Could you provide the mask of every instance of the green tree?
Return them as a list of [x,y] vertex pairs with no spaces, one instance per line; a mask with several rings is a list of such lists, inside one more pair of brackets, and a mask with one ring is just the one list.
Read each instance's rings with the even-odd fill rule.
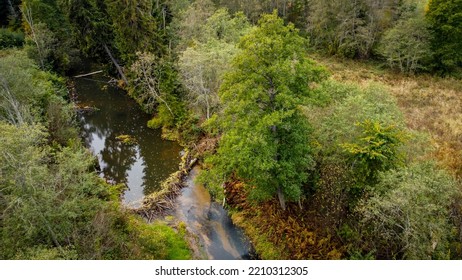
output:
[[219,118],[223,133],[217,153],[206,161],[212,164],[212,169],[205,173],[205,179],[215,190],[219,189],[221,184],[233,174],[245,182],[249,187],[250,197],[259,200],[267,200],[277,195],[283,209],[287,200],[296,202],[302,195],[302,184],[307,180],[307,171],[314,166],[310,155],[309,134],[309,125],[299,111],[298,106],[303,98],[309,96],[312,91],[309,86],[314,82],[319,81],[325,76],[324,71],[304,56],[306,43],[292,24],[285,26],[282,19],[275,13],[263,16],[257,27],[242,38],[239,44],[240,51],[232,63],[232,70],[226,75],[219,93],[224,109]]
[[432,55],[432,51],[430,47],[430,42],[431,36],[427,24],[422,16],[401,21],[393,28],[387,31],[382,38],[379,51],[386,59],[388,64],[391,68],[399,69],[402,73],[414,73],[422,70],[426,70],[430,62]]
[[162,59],[151,53],[145,52],[137,52],[137,60],[132,64],[130,69],[133,77],[133,81],[135,86],[135,90],[133,95],[141,105],[143,105],[146,111],[152,112],[157,104],[162,103],[168,110],[173,117],[175,115],[167,101],[167,95],[174,90],[174,86],[172,76],[172,69],[167,68],[168,64],[162,62]]
[[193,39],[204,43],[212,39],[219,40],[223,41],[227,43],[237,44],[242,36],[249,31],[250,25],[247,19],[243,13],[238,12],[233,15],[231,15],[225,8],[219,9],[208,18],[207,18],[206,22],[202,28],[201,35]]
[[107,10],[109,15],[112,20],[112,25],[115,36],[115,44],[120,53],[123,60],[127,62],[132,62],[136,57],[136,52],[152,52],[160,55],[162,47],[158,32],[158,24],[157,20],[153,15],[153,1],[149,0],[106,0]]
[[96,58],[106,57],[107,54],[104,45],[112,49],[113,45],[114,37],[111,20],[107,12],[106,4],[104,0],[72,0],[68,1],[61,1],[61,9],[69,20],[73,37],[81,51],[88,56]]
[[179,60],[179,70],[181,77],[183,83],[188,90],[188,95],[192,109],[207,119],[218,109],[219,105],[218,91],[222,81],[222,77],[225,72],[229,70],[231,60],[237,51],[236,44],[242,35],[249,30],[250,26],[244,15],[241,12],[232,18],[225,9],[218,9],[212,16],[208,18],[206,23],[202,28],[203,31],[199,38],[195,38],[194,44],[181,53]]
[[366,120],[364,122],[356,124],[362,128],[362,135],[357,143],[350,143],[342,144],[344,151],[348,153],[358,177],[360,177],[362,182],[368,184],[375,184],[378,172],[388,170],[401,164],[404,158],[399,151],[399,147],[403,144],[405,137],[403,132],[393,125],[385,126],[381,123],[376,121]]
[[454,70],[454,68],[462,66],[462,0],[431,0],[428,5],[427,18],[429,22],[431,31],[433,36],[432,41],[432,48],[435,54],[435,60],[436,66],[439,70],[446,71]]
[[0,28],[0,49],[17,47],[21,47],[24,43],[24,34],[20,32],[14,32],[10,30],[4,28]]
[[21,10],[23,18],[24,27],[27,35],[27,40],[30,51],[30,56],[36,59],[42,69],[49,68],[56,70],[67,70],[73,66],[78,60],[78,54],[73,45],[73,39],[69,34],[71,31],[71,26],[68,20],[58,4],[58,0],[22,0]]
[[48,107],[53,100],[58,102],[60,98],[56,97],[65,95],[66,90],[63,86],[63,80],[54,75],[39,70],[30,58],[28,58],[23,51],[14,51],[9,55],[0,59],[0,119],[12,124],[33,123],[38,121],[45,122],[44,118],[47,112]]
[[206,23],[207,19],[213,14],[215,10],[215,6],[211,0],[197,0],[192,3],[185,9],[180,11],[176,23],[175,21],[176,34],[178,34],[179,38],[178,42],[176,42],[176,47],[179,52],[184,50],[191,45],[194,40],[198,40],[204,35],[203,27]]
[[222,81],[222,75],[229,69],[229,63],[236,52],[234,45],[214,40],[206,44],[199,44],[192,48],[187,48],[182,54],[179,60],[179,68],[183,84],[184,84],[188,91],[189,103],[192,109],[207,119],[217,110],[219,104],[218,91]]
[[367,57],[377,36],[372,31],[373,28],[370,14],[365,0],[360,0],[350,1],[344,0],[340,1],[330,0],[325,1],[315,0],[312,4],[312,11],[309,15],[307,28],[313,39],[315,46],[322,48],[331,54],[339,54],[345,57],[355,58],[356,57]]
[[171,128],[175,126],[178,120],[184,116],[184,106],[180,99],[180,95],[182,92],[179,87],[178,74],[173,64],[170,56],[166,56],[160,57],[152,53],[146,52],[136,52],[137,58],[132,64],[129,71],[131,85],[129,93],[143,108],[147,112],[152,113],[156,110],[157,116],[148,123],[149,127],[159,128],[160,127]]
[[[251,22],[257,22],[261,15],[266,13],[270,13],[277,8],[278,11],[278,15],[285,19],[295,7],[294,6],[302,4],[302,3],[300,2],[305,2],[309,0],[281,0],[277,1],[271,0],[214,0],[217,5],[226,7],[233,12],[242,11],[248,17]],[[304,6],[307,3],[303,3]]]
[[307,30],[311,36],[312,41],[315,46],[322,49],[330,54],[337,54],[345,57],[356,58],[368,58],[374,54],[373,51],[385,31],[393,26],[397,20],[407,17],[409,12],[415,10],[416,6],[420,6],[420,0],[401,0],[397,1],[393,0],[356,0],[352,1],[346,0],[310,0],[306,26]]

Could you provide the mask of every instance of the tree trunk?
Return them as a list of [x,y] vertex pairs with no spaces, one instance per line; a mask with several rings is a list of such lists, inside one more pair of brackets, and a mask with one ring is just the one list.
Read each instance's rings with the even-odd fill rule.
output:
[[113,56],[108,47],[106,44],[103,44],[103,46],[106,52],[115,66],[119,74],[126,85],[128,85],[129,84],[127,79],[125,75],[124,74],[122,69]]
[[97,70],[99,71],[95,71],[90,73],[82,74],[74,76],[74,78],[79,78],[89,76],[96,74],[101,73],[104,71],[102,70]]
[[31,9],[26,6],[24,6],[24,8],[22,12],[24,16],[25,21],[26,21],[30,28],[32,40],[35,44],[36,46],[39,58],[40,67],[43,71],[45,65],[44,56],[42,47],[39,43],[35,30],[35,28]]
[[[278,186],[277,194],[281,208],[284,210],[286,210],[286,200],[284,195],[280,186]],[[276,136],[277,138],[277,127],[276,125],[272,125],[271,128],[271,130],[275,139],[273,140],[277,141]],[[279,159],[277,153],[275,156],[275,160],[278,161]]]
[[207,106],[206,110],[207,110],[206,114],[207,120],[210,119],[210,107],[207,93],[206,96],[206,108]]
[[173,117],[175,116],[173,112],[168,104],[165,99],[164,100],[161,96],[160,88],[159,90],[156,90],[156,84],[160,83],[159,82],[155,83],[156,82],[152,82],[153,80],[153,78],[149,77],[148,73],[145,71],[147,70],[146,67],[142,66],[141,68],[145,81],[146,85],[147,85],[151,95],[163,102],[171,114],[172,118]]
[[286,208],[286,202],[285,197],[283,193],[281,188],[279,186],[278,189],[277,193],[279,201],[281,207],[285,212]]

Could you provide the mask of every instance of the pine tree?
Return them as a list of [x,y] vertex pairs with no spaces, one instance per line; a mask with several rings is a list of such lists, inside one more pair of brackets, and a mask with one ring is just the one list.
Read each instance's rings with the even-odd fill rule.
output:
[[430,29],[433,34],[432,47],[435,54],[435,62],[438,69],[444,72],[453,70],[455,67],[462,66],[462,0],[431,0],[428,5],[427,18],[430,24]]

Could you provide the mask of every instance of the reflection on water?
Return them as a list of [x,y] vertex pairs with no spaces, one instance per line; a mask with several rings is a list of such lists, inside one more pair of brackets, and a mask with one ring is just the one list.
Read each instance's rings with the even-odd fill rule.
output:
[[227,213],[220,204],[211,201],[210,195],[202,185],[194,184],[194,179],[198,171],[197,169],[193,169],[185,182],[187,187],[183,189],[181,194],[178,198],[178,202],[176,208],[176,215],[180,220],[185,221],[189,230],[199,237],[199,241],[206,253],[209,259],[248,259],[252,258],[250,253],[251,249],[251,245],[241,230],[235,227]]
[[[137,206],[144,195],[159,189],[161,182],[167,178],[170,174],[178,169],[180,146],[174,142],[162,140],[160,131],[150,129],[145,126],[150,117],[141,111],[138,105],[122,91],[110,86],[105,89],[101,89],[105,84],[95,80],[104,80],[104,77],[95,75],[92,80],[84,78],[76,79],[75,83],[79,102],[81,106],[95,107],[97,110],[84,112],[80,114],[83,138],[86,144],[98,158],[104,177],[116,183],[126,183],[129,189],[125,191],[123,199],[124,203]],[[126,145],[116,139],[116,137],[123,134],[132,135],[138,142],[134,145]]]

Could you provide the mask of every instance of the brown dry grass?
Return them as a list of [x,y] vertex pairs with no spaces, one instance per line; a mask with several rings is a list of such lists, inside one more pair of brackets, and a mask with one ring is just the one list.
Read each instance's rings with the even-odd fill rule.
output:
[[255,204],[249,204],[246,199],[246,191],[241,182],[235,182],[227,183],[225,187],[227,200],[228,204],[234,209],[239,211],[233,211],[232,218],[234,223],[243,228],[252,241],[257,252],[262,259],[296,259],[300,260],[309,259],[340,259],[345,251],[345,247],[341,245],[334,232],[328,232],[328,228],[324,223],[326,219],[314,209],[306,208],[300,209],[298,203],[288,203],[285,211],[281,209],[277,200],[275,199],[263,203]]
[[381,69],[376,64],[347,60],[341,60],[331,57],[325,57],[315,56],[314,59],[327,68],[332,74],[332,79],[343,82],[350,82],[364,87],[372,82],[383,84],[396,99],[400,108],[404,114],[407,125],[410,129],[429,133],[436,151],[431,155],[436,158],[458,178],[462,180],[462,81],[452,78],[442,78],[429,75],[407,76]]

